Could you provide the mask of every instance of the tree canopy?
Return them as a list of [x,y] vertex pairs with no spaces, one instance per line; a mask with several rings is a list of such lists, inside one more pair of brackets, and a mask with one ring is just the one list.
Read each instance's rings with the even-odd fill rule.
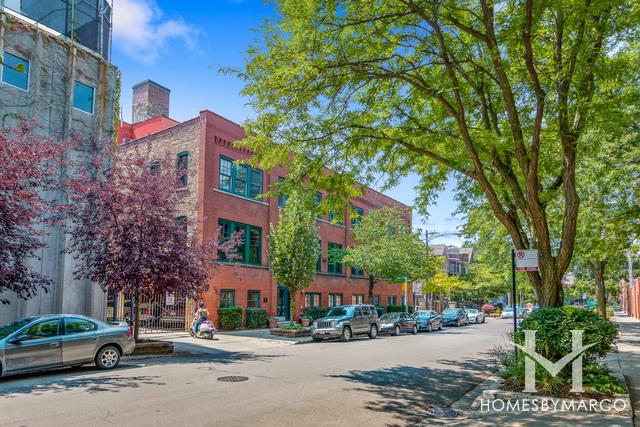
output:
[[[584,147],[585,132],[597,132],[604,116],[614,123],[621,113],[620,104],[632,83],[622,70],[636,67],[637,54],[632,49],[638,31],[639,5],[628,0],[537,2],[530,0],[494,2],[489,0],[354,0],[344,1],[308,0],[277,0],[278,18],[262,27],[263,39],[251,48],[249,62],[240,74],[246,81],[243,93],[249,97],[257,117],[248,123],[246,145],[255,151],[254,161],[264,167],[287,164],[294,176],[306,177],[311,185],[322,186],[328,183],[322,167],[331,167],[350,190],[355,179],[367,183],[383,175],[390,186],[403,175],[415,171],[422,179],[418,203],[425,208],[451,171],[463,182],[462,190],[480,195],[517,248],[536,248],[540,251],[541,271],[527,273],[541,306],[562,305],[561,278],[570,264],[574,248],[580,199],[576,187],[576,164],[593,154]],[[559,227],[550,225],[551,205],[560,216]],[[340,194],[340,186],[331,180],[332,193]]]

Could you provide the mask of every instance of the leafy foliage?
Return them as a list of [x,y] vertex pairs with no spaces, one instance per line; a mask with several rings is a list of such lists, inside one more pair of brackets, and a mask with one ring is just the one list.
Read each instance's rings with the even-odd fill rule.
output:
[[245,310],[246,324],[247,328],[253,329],[258,328],[262,328],[267,326],[269,316],[266,310],[261,308],[248,308]]
[[315,307],[307,307],[303,309],[303,315],[308,318],[312,320],[312,321],[322,317],[326,316],[328,310],[327,308]]
[[222,329],[227,330],[233,330],[238,329],[242,327],[243,315],[243,311],[242,307],[227,307],[223,308],[219,308],[218,310],[220,325]]

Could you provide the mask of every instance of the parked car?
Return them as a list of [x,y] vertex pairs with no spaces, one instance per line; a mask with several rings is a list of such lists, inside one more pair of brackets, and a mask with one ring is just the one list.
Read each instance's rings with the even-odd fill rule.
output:
[[79,366],[93,362],[99,369],[112,369],[117,367],[122,355],[131,354],[136,346],[130,328],[126,326],[112,326],[88,317],[77,315],[49,315],[25,318],[15,322],[0,326],[0,376],[72,366]]
[[479,323],[485,323],[485,313],[477,309],[466,309],[466,311],[468,315],[469,322],[478,324]]
[[435,329],[437,330],[441,330],[443,325],[442,318],[436,311],[432,310],[422,310],[414,313],[414,316],[417,322],[419,331],[426,331],[430,332]]
[[[503,319],[509,318],[513,318],[514,316],[513,307],[511,306],[506,306],[502,312],[500,317]],[[524,308],[520,307],[516,307],[517,313],[517,318],[521,318],[525,317],[525,312]]]
[[383,314],[380,318],[380,333],[388,333],[394,335],[399,335],[403,332],[410,332],[417,335],[418,329],[418,324],[416,319],[411,314],[404,312],[396,312],[390,313]]
[[315,320],[312,326],[312,337],[314,341],[320,341],[327,338],[339,338],[343,341],[348,341],[355,335],[368,335],[371,339],[376,338],[380,329],[379,321],[375,307],[371,305],[344,305],[330,308],[326,316]]
[[469,324],[469,319],[467,313],[464,309],[460,308],[449,308],[442,311],[443,326],[451,325],[460,326]]

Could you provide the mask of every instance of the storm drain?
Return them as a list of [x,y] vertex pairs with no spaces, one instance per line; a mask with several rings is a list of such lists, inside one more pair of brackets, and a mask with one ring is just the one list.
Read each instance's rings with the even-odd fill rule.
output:
[[435,408],[431,409],[427,412],[429,416],[436,417],[455,417],[462,416],[463,412],[459,410],[454,409],[450,408],[443,407],[439,408]]
[[248,380],[248,377],[240,376],[225,376],[217,378],[218,381],[225,382],[240,382]]

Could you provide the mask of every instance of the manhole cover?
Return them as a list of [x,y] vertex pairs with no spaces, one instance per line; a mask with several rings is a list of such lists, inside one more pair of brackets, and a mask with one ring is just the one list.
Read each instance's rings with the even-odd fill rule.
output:
[[461,411],[449,408],[434,408],[430,410],[429,409],[428,414],[433,417],[455,417],[463,415],[463,412]]
[[218,381],[227,382],[240,382],[248,380],[248,377],[240,376],[225,376],[217,378]]

